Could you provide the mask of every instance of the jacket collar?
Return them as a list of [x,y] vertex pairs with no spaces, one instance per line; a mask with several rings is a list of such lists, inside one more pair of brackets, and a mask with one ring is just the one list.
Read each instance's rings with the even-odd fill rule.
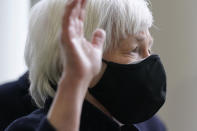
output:
[[[114,120],[103,113],[103,112],[96,108],[96,107],[86,100],[84,100],[83,107],[82,106],[81,120],[80,131],[88,130],[111,131],[138,131],[138,129],[133,125],[129,125],[119,126]],[[48,98],[45,103],[44,110],[47,113],[51,105],[53,100],[52,98]],[[93,126],[88,126],[91,125]]]

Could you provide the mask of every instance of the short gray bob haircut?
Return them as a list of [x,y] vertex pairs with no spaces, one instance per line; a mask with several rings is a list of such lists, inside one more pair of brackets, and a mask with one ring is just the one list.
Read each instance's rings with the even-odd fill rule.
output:
[[[68,0],[41,0],[32,8],[30,16],[29,25],[29,31],[26,44],[25,54],[25,58],[26,64],[29,70],[29,78],[31,83],[30,88],[30,93],[32,97],[35,101],[39,108],[43,108],[44,104],[47,97],[54,97],[55,92],[51,85],[53,84],[56,85],[61,77],[62,69],[62,63],[59,46],[62,18],[65,9],[65,5]],[[153,23],[153,19],[152,14],[149,8],[149,2],[144,0],[87,0],[86,13],[84,24],[84,29],[85,37],[89,40],[91,39],[93,31],[98,28],[103,28],[106,32],[106,40],[104,44],[104,52],[112,50],[118,46],[120,39],[125,38],[130,35],[149,29]]]

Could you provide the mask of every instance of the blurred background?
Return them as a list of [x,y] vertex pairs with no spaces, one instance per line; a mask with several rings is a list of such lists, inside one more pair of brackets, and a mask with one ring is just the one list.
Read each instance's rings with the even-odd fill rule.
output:
[[[166,105],[160,110],[158,114],[165,123],[169,131],[196,131],[197,129],[197,81],[197,42],[197,16],[195,12],[197,12],[197,7],[196,9],[197,1],[195,0],[151,0],[153,15],[155,19],[155,24],[159,29],[153,28],[151,30],[154,40],[153,52],[160,54],[167,72],[168,84],[168,90]],[[29,11],[32,5],[36,3],[38,0],[28,1],[30,0],[1,0],[0,3],[0,75],[0,84],[8,81],[15,80],[27,70],[25,66],[23,55],[25,45],[25,41],[27,33],[27,27]]]

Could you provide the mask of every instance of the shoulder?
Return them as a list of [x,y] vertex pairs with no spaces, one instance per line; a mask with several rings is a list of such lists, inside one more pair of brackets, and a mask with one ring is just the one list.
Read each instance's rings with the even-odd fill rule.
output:
[[28,72],[27,72],[21,76],[18,80],[10,82],[0,85],[0,107],[1,105],[0,112],[0,130],[5,129],[8,125],[11,122],[22,116],[28,115],[30,113],[36,109],[36,107],[30,95],[29,94],[28,89],[29,87]]
[[43,109],[39,109],[26,116],[20,118],[11,123],[5,130],[6,131],[34,131],[38,128],[41,121],[41,120],[45,118],[46,114]]
[[[28,89],[30,84],[29,83],[28,76],[28,72],[27,72],[21,76],[18,80],[10,82],[0,85],[0,96],[1,98],[6,97],[6,100],[7,98],[8,100],[7,95],[11,95],[9,94],[16,96],[22,95],[23,96],[28,93]],[[10,98],[13,100],[12,98],[15,98],[13,97]]]

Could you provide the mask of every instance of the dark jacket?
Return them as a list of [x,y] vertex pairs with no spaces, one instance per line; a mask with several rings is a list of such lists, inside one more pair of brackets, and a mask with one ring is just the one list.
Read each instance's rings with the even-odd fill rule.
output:
[[[45,108],[44,109],[40,109],[34,110],[37,109],[28,93],[29,84],[28,77],[28,73],[24,75],[17,81],[5,84],[1,86],[0,87],[0,105],[4,105],[0,108],[0,129],[3,130],[9,124],[11,125],[6,129],[9,131],[23,131],[45,130],[50,131],[54,130],[54,129],[46,119],[46,115],[50,106],[52,100],[50,97],[45,104]],[[121,131],[119,130],[128,131],[126,130],[133,131],[137,130],[144,131],[166,131],[164,124],[155,116],[148,120],[142,123],[121,127],[115,123],[112,119],[108,117],[95,107],[87,101],[85,99],[83,106],[82,112],[81,121],[80,131]],[[13,120],[14,122],[10,124]],[[35,111],[32,113],[30,112]]]
[[9,124],[19,117],[27,115],[36,109],[36,107],[31,98],[28,92],[29,85],[28,74],[29,73],[25,73],[24,75],[17,80],[12,82],[7,83],[0,86],[0,126],[0,131],[4,130],[8,125]]

